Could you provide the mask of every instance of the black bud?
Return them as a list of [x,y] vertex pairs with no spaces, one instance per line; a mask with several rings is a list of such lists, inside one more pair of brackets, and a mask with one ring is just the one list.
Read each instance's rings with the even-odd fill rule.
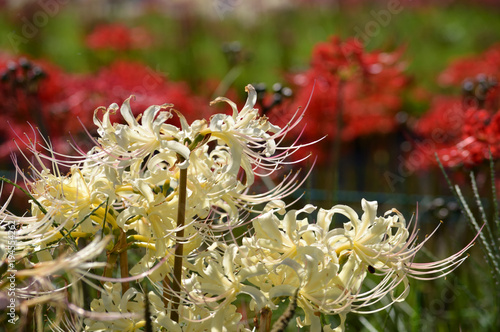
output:
[[274,83],[272,87],[273,91],[276,92],[281,92],[281,91],[283,87],[281,83]]
[[293,92],[291,88],[287,87],[283,87],[281,91],[281,93],[284,97],[288,98],[292,96],[293,94]]
[[465,79],[462,85],[462,89],[466,92],[472,92],[474,89],[474,84],[472,80],[468,79]]
[[32,66],[30,61],[25,58],[21,58],[20,60],[19,58],[19,64],[24,70],[28,70],[31,69]]
[[40,67],[36,66],[35,68],[34,66],[32,73],[33,71],[33,79],[37,79],[44,78],[47,76],[45,72]]
[[17,64],[15,62],[11,61],[9,61],[7,65],[7,69],[11,72],[15,72],[17,69]]

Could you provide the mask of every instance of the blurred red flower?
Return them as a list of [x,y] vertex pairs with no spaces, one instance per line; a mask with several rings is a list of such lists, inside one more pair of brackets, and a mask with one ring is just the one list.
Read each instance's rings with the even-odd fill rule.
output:
[[184,114],[189,122],[204,117],[208,118],[213,112],[209,107],[209,101],[205,98],[194,96],[187,85],[182,82],[169,82],[166,77],[143,64],[136,62],[117,61],[91,75],[78,75],[66,73],[55,65],[42,61],[30,61],[22,59],[5,57],[0,59],[0,71],[2,78],[0,85],[0,96],[3,101],[0,107],[0,121],[10,124],[0,128],[0,160],[6,160],[10,153],[18,150],[14,139],[40,141],[39,133],[50,139],[55,151],[66,154],[73,151],[67,140],[72,138],[80,144],[89,140],[84,128],[93,128],[93,111],[100,106],[108,106],[113,103],[120,104],[131,95],[135,96],[131,104],[134,111],[137,115],[151,105],[169,103]]
[[500,158],[500,112],[492,113],[487,110],[479,110],[473,108],[466,110],[464,129],[461,138],[452,145],[439,149],[437,153],[444,166],[453,167],[463,165],[471,167],[482,163],[490,158],[490,151],[493,158],[496,159]]
[[145,109],[151,105],[159,105],[167,103],[174,104],[174,108],[180,111],[185,116],[188,121],[193,121],[198,118],[207,117],[212,113],[209,107],[209,101],[202,97],[194,96],[186,82],[173,82],[168,80],[165,76],[140,62],[136,62],[117,60],[108,67],[101,68],[95,75],[88,78],[86,85],[86,98],[85,102],[89,105],[84,108],[93,110],[99,106],[107,106],[115,102],[119,104],[131,95],[135,95],[131,104],[133,112],[142,113]]
[[86,41],[87,46],[91,49],[96,50],[104,49],[118,51],[125,51],[135,49],[144,49],[150,47],[153,43],[153,38],[150,32],[145,27],[138,27],[130,28],[122,24],[116,23],[114,24],[105,24],[99,25],[87,36]]
[[461,59],[454,62],[440,74],[438,80],[442,84],[462,89],[462,97],[437,97],[429,110],[415,125],[414,130],[420,136],[420,140],[416,145],[417,149],[422,150],[422,146],[426,146],[429,163],[422,163],[421,166],[437,165],[433,153],[437,153],[444,166],[451,167],[463,165],[471,167],[480,164],[489,157],[490,149],[494,159],[500,157],[500,116],[498,112],[500,105],[500,90],[498,84],[500,77],[500,44],[493,46],[478,56]]
[[460,97],[446,96],[436,96],[433,100],[429,109],[415,124],[413,128],[414,132],[420,137],[432,138],[440,144],[454,141],[461,135],[465,119],[465,110],[462,101]]
[[0,160],[4,160],[12,152],[16,152],[18,148],[13,140],[35,140],[38,135],[38,131],[46,137],[50,137],[52,144],[63,153],[68,152],[69,148],[67,142],[69,132],[75,130],[82,131],[81,125],[76,121],[72,103],[75,92],[79,90],[81,80],[79,76],[66,73],[56,66],[48,62],[40,60],[29,60],[24,57],[3,56],[0,60],[0,71],[1,75],[0,90],[0,96],[2,100],[0,107],[0,119],[5,125],[0,128]]
[[[307,107],[307,125],[303,133],[305,139],[310,141],[326,135],[322,143],[310,147],[318,154],[320,161],[325,159],[325,154],[330,152],[322,145],[329,144],[339,137],[343,140],[351,140],[361,136],[370,135],[376,133],[387,133],[393,131],[397,125],[395,114],[400,111],[402,100],[401,95],[409,80],[404,73],[405,65],[400,61],[402,50],[391,53],[386,53],[378,51],[368,52],[364,50],[362,45],[355,39],[349,39],[344,42],[334,36],[327,42],[323,42],[316,45],[312,53],[311,66],[308,70],[292,77],[295,93],[295,102],[288,112],[294,112],[297,107]],[[269,117],[278,116],[271,113]]]
[[500,69],[499,65],[500,61],[500,43],[492,46],[483,53],[477,56],[467,57],[454,61],[450,66],[439,75],[438,80],[439,83],[444,85],[459,86],[467,79],[475,78],[478,75],[483,74],[497,78],[500,76]]

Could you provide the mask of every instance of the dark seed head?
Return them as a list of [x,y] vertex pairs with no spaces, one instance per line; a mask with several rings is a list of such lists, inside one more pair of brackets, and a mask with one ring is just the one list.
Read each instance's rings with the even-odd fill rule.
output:
[[30,69],[32,66],[30,61],[25,58],[21,58],[20,60],[19,58],[19,64],[21,67],[22,68],[26,70]]

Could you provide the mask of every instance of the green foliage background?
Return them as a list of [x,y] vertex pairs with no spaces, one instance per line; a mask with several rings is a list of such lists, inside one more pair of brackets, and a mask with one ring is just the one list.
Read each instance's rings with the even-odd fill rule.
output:
[[[28,42],[19,44],[19,53],[50,60],[70,72],[81,73],[91,72],[119,57],[140,60],[156,70],[167,74],[170,80],[188,82],[194,92],[213,93],[202,85],[210,79],[222,80],[232,68],[222,52],[223,44],[235,41],[240,43],[246,59],[239,64],[240,72],[232,86],[240,92],[247,83],[265,82],[269,85],[286,80],[285,74],[307,68],[313,46],[334,34],[345,38],[355,35],[356,28],[363,28],[374,19],[372,12],[384,8],[379,4],[370,6],[308,6],[261,14],[250,24],[230,15],[220,18],[209,18],[187,13],[176,15],[147,10],[139,15],[129,17],[117,11],[111,17],[90,17],[82,14],[78,8],[68,5],[55,15]],[[376,49],[391,50],[404,46],[409,73],[414,77],[413,85],[435,92],[443,91],[436,83],[436,77],[452,60],[469,55],[478,54],[500,40],[500,8],[459,4],[444,6],[404,7],[399,14],[392,16],[388,25],[380,28],[380,32],[365,45],[370,50]],[[447,278],[428,282],[413,281],[411,293],[406,302],[395,305],[379,313],[364,316],[352,314],[348,316],[347,331],[497,331],[499,326],[497,295],[498,289],[483,260],[483,252],[478,245],[470,251],[471,256],[457,271]],[[121,22],[130,26],[146,26],[153,34],[157,41],[151,49],[132,51],[123,54],[93,53],[84,44],[85,36],[96,24],[104,22]],[[466,224],[462,214],[442,226],[433,240],[429,241],[427,255],[421,255],[422,261],[433,259],[431,252],[438,257],[445,257],[457,251],[472,239],[473,234]],[[4,10],[0,15],[0,50],[14,54],[15,49],[9,36],[12,32],[20,34],[26,13],[18,10]],[[424,112],[428,105],[425,101],[416,102],[410,98],[405,105],[407,112],[417,114]],[[421,238],[436,226],[439,219],[419,220],[424,223]],[[417,194],[441,196],[453,201],[445,185],[442,190]],[[374,188],[365,188],[365,192],[358,192],[359,196],[366,197]],[[414,186],[401,194],[416,194]],[[487,187],[484,191],[485,200],[491,200]],[[414,203],[417,199],[407,195],[407,202]],[[297,331],[298,327],[290,326],[287,331]],[[417,174],[408,183],[419,180]],[[351,200],[339,194],[339,200]]]

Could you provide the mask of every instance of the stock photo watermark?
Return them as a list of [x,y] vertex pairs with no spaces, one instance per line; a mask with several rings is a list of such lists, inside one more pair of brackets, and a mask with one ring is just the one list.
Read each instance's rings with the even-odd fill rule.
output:
[[213,0],[213,6],[215,11],[219,17],[219,18],[223,19],[226,15],[234,11],[236,7],[238,7],[242,2],[242,0]]
[[18,53],[21,44],[26,44],[31,40],[37,36],[41,29],[47,25],[50,19],[57,15],[60,11],[63,5],[67,4],[70,0],[37,0],[38,9],[31,15],[21,17],[22,27],[21,25],[20,31],[13,31],[8,34],[7,37],[16,54]]
[[15,265],[16,236],[16,224],[14,220],[9,220],[7,226],[6,225],[8,235],[7,256],[7,262],[8,266],[7,275],[8,285],[7,289],[8,301],[6,312],[8,317],[8,323],[12,324],[16,324],[16,311],[17,307],[16,290],[16,275],[17,271]]
[[382,27],[387,27],[390,23],[393,17],[401,12],[404,8],[399,0],[392,0],[387,3],[386,9],[377,10],[370,10],[370,16],[374,19],[369,21],[364,24],[363,29],[356,25],[354,28],[355,33],[355,38],[360,41],[365,45],[367,45],[371,39],[377,36],[381,31]]

